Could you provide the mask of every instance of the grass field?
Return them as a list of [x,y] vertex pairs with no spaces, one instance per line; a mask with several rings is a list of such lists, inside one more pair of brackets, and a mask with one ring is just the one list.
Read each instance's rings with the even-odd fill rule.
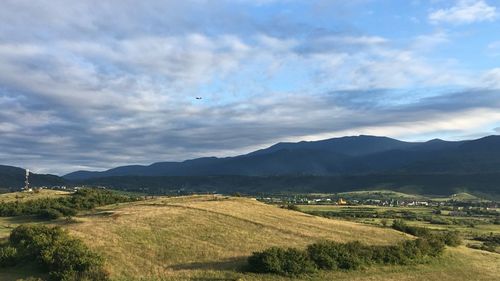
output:
[[245,264],[246,257],[255,251],[276,245],[280,246],[303,247],[309,243],[322,239],[329,239],[339,241],[361,240],[376,244],[389,244],[404,238],[403,234],[390,230],[386,230],[349,222],[337,221],[312,216],[298,212],[289,211],[248,199],[202,196],[152,200],[119,206],[79,219],[83,222],[68,226],[72,232],[86,241],[93,241],[91,246],[101,252],[107,252],[109,266],[114,276],[125,278],[136,278],[143,275],[156,276],[176,276],[180,273],[215,270],[234,269]]
[[405,200],[410,199],[415,200],[428,199],[425,197],[420,195],[416,195],[399,192],[387,190],[373,190],[371,191],[358,191],[344,192],[336,194],[336,196],[343,197],[358,199],[370,198],[371,199],[383,199],[390,198],[396,200]]
[[[72,193],[66,191],[62,191],[43,189],[38,192],[14,192],[10,193],[0,194],[0,202],[13,202],[18,201],[20,202],[44,198],[54,198],[68,196]],[[38,220],[32,217],[27,216],[25,217],[0,217],[0,240],[3,239],[9,235],[12,229],[19,225],[29,223],[45,223],[44,221]]]
[[313,193],[303,194],[306,196],[312,196],[320,198],[325,198],[329,197],[342,198],[350,200],[364,200],[368,199],[375,200],[416,200],[442,202],[450,201],[450,200],[466,202],[490,202],[490,200],[484,199],[469,193],[459,193],[444,197],[428,196],[393,191],[380,189],[381,190],[371,190],[355,191],[335,193],[331,194],[327,193]]
[[[423,227],[434,230],[439,230],[456,231],[460,232],[465,244],[478,245],[482,244],[474,239],[475,237],[493,234],[500,235],[500,225],[492,223],[492,216],[483,216],[479,215],[473,216],[449,216],[449,211],[443,211],[439,214],[432,213],[436,208],[419,206],[407,207],[399,207],[365,206],[361,205],[353,206],[323,205],[300,205],[299,209],[304,212],[314,213],[319,215],[323,214],[329,217],[348,220],[376,226],[382,226],[384,221],[387,226],[391,226],[394,219],[390,218],[383,218],[385,214],[389,211],[393,214],[400,214],[406,212],[410,212],[417,215],[419,219],[404,219],[408,225],[412,226]],[[430,221],[420,219],[425,216],[444,219],[453,223],[445,224],[437,224]],[[500,254],[500,247],[497,247],[496,252]],[[470,222],[474,222],[471,226]]]
[[[63,220],[56,222],[84,241],[89,246],[106,257],[106,266],[114,280],[311,280],[496,280],[500,273],[500,255],[462,247],[447,249],[445,255],[429,264],[410,266],[379,266],[353,272],[320,272],[316,274],[291,279],[273,275],[252,274],[240,272],[251,252],[274,246],[297,247],[301,248],[318,240],[327,239],[343,242],[357,240],[370,244],[391,244],[411,237],[391,229],[346,221],[322,218],[263,204],[252,199],[205,196],[189,196],[191,197],[158,198],[151,200],[107,206],[77,217],[76,222],[68,223]],[[37,270],[28,268],[0,269],[0,280],[10,281]]]
[[474,195],[467,193],[463,192],[465,193],[460,193],[454,194],[448,197],[438,198],[433,198],[434,201],[446,201],[453,200],[460,201],[479,202],[483,202],[490,201],[478,197]]
[[70,195],[72,193],[65,191],[45,189],[42,189],[37,192],[16,192],[0,194],[0,202],[24,201],[37,199],[44,198],[52,198],[66,196]]

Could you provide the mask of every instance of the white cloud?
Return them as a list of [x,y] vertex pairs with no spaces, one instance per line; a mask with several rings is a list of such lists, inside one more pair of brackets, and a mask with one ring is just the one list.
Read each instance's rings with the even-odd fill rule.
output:
[[[408,106],[408,100],[417,101],[428,93],[412,93],[407,97],[387,97],[387,103],[399,103],[398,107],[390,107],[377,100],[359,103],[350,97],[337,98],[338,91],[359,92],[363,99],[369,99],[383,87],[389,93],[414,89],[454,86],[476,86],[477,76],[460,72],[461,67],[452,61],[429,57],[427,53],[450,39],[442,32],[419,36],[411,40],[396,40],[351,30],[329,30],[317,21],[318,26],[303,26],[302,19],[289,18],[277,25],[250,18],[243,10],[232,10],[235,1],[188,0],[184,1],[150,1],[115,0],[107,2],[90,0],[71,5],[62,0],[44,1],[37,5],[28,0],[6,1],[0,10],[0,131],[3,163],[61,172],[82,168],[106,168],[124,164],[186,159],[192,157],[235,154],[288,138],[295,141],[303,136],[318,137],[335,134],[351,133],[409,134],[408,130],[396,129],[418,123],[414,133],[425,132],[429,127],[424,123],[444,119],[436,113],[442,109],[452,114],[486,105],[491,111],[499,108],[494,97],[469,106],[470,98],[456,106],[453,98],[440,103],[441,108],[429,113],[427,108],[436,103],[427,103],[418,109]],[[498,69],[484,75],[484,86],[498,87]],[[323,1],[327,4],[352,5],[352,1]],[[453,124],[438,125],[434,130],[452,130]],[[202,101],[193,100],[198,94],[204,97]],[[274,0],[261,0],[260,5]],[[240,4],[252,1],[240,0]]]
[[420,35],[416,37],[413,43],[413,49],[420,51],[431,51],[435,48],[439,46],[450,42],[451,41],[448,34],[446,32],[440,31],[439,32],[431,33],[433,34]]
[[[320,140],[335,137],[364,134],[368,135],[389,136],[408,140],[415,139],[423,135],[443,135],[450,132],[454,135],[466,134],[479,127],[492,125],[500,122],[500,113],[498,110],[484,109],[477,109],[466,110],[450,113],[434,113],[416,120],[389,123],[372,126],[361,126],[354,128],[350,128],[346,130],[339,130],[334,132],[305,136],[299,138],[310,141]],[[500,133],[500,128],[494,129]],[[297,141],[291,138],[287,141]]]
[[495,68],[488,71],[482,76],[481,83],[480,87],[491,88],[500,89],[500,68]]
[[330,40],[337,41],[344,44],[353,45],[376,45],[386,43],[389,41],[385,38],[377,36],[345,36],[343,37],[334,37],[330,38]]
[[483,0],[459,0],[457,4],[451,8],[445,9],[441,9],[434,11],[429,14],[429,21],[435,24],[439,23],[464,24],[487,21],[494,21],[498,16],[496,6],[491,6]]

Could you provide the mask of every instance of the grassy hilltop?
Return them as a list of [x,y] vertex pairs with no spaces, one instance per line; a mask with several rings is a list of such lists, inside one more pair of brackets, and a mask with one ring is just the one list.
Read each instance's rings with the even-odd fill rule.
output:
[[55,198],[67,196],[71,194],[71,192],[59,190],[41,189],[36,192],[15,192],[0,194],[0,202],[10,202],[17,201],[21,202],[25,201],[32,200],[47,198]]
[[[91,248],[105,256],[105,265],[113,280],[295,280],[495,280],[499,275],[500,255],[461,247],[447,249],[444,256],[428,264],[408,266],[374,266],[360,271],[346,272],[322,272],[309,276],[292,279],[273,275],[252,274],[240,272],[251,252],[262,250],[272,246],[294,247],[301,248],[311,243],[325,239],[343,242],[358,240],[367,244],[393,244],[404,239],[413,239],[407,235],[390,229],[345,221],[322,218],[261,203],[251,199],[216,196],[190,196],[169,198],[163,197],[143,201],[115,204],[80,213],[74,221],[68,222],[63,219],[52,222],[69,230],[72,235],[81,239]],[[33,268],[0,269],[0,280],[15,280],[20,277],[26,277],[29,271],[36,272]]]
[[204,196],[187,197],[152,200],[119,206],[105,211],[99,215],[83,218],[81,223],[69,227],[74,234],[87,241],[91,240],[94,248],[108,255],[109,267],[114,276],[131,279],[141,276],[166,276],[176,280],[181,277],[204,276],[209,272],[217,276],[234,275],[233,270],[245,264],[246,257],[255,251],[275,246],[305,247],[308,243],[322,239],[341,241],[360,240],[376,244],[386,244],[403,239],[404,235],[395,231],[381,229],[354,223],[325,219],[266,205],[250,199]]

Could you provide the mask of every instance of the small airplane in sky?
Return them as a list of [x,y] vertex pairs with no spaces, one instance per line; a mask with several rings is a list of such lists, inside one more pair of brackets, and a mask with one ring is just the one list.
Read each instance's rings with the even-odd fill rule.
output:
[[201,100],[203,98],[201,97],[196,97],[197,100]]

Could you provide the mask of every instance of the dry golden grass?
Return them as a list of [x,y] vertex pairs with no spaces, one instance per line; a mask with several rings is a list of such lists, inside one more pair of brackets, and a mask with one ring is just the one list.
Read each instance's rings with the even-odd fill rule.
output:
[[[46,198],[54,198],[68,196],[72,193],[65,191],[49,190],[43,189],[36,193],[34,192],[16,192],[10,193],[0,194],[0,202],[13,202],[17,201],[21,202],[31,200]],[[12,229],[22,224],[33,223],[37,223],[44,224],[47,222],[40,220],[38,220],[32,216],[27,216],[23,217],[0,217],[0,240],[6,238],[11,233]]]
[[[228,271],[202,270],[197,270],[180,272],[174,276],[152,279],[139,279],[139,280],[170,281],[207,280],[214,280],[265,281],[321,281],[328,280],[359,281],[420,281],[424,280],[455,281],[497,281],[500,274],[500,255],[481,251],[473,250],[462,246],[457,248],[448,248],[443,257],[433,260],[432,263],[418,265],[402,266],[374,266],[362,270],[346,272],[337,272],[321,271],[313,275],[291,278],[271,275],[233,273]],[[122,278],[121,280],[137,280],[130,278]]]
[[[409,237],[396,231],[356,223],[326,219],[263,204],[251,199],[204,196],[165,198],[107,206],[78,217],[76,223],[59,223],[74,235],[79,237],[92,248],[105,256],[106,266],[114,281],[142,280],[147,281],[216,280],[233,280],[248,281],[267,280],[271,281],[312,280],[413,280],[417,281],[426,280],[454,281],[471,280],[500,280],[500,255],[461,247],[447,249],[443,257],[434,260],[428,264],[408,266],[375,266],[353,272],[335,272],[321,271],[313,275],[290,278],[273,275],[252,274],[239,271],[249,254],[273,246],[302,247],[319,240],[328,239],[342,242],[356,240],[371,244],[391,244]],[[0,270],[0,280],[13,281],[18,278],[37,274],[37,269],[19,267]]]
[[37,192],[14,192],[10,193],[0,194],[0,202],[26,201],[31,200],[45,198],[54,198],[58,197],[67,196],[71,194],[70,192],[64,191],[46,189],[42,189]]
[[72,233],[85,241],[94,249],[105,254],[107,259],[107,267],[115,278],[162,277],[175,279],[182,276],[203,275],[215,270],[218,276],[227,270],[234,275],[234,270],[245,264],[246,257],[253,252],[273,246],[302,247],[319,240],[326,239],[341,241],[358,240],[373,244],[389,244],[404,239],[405,235],[395,231],[349,222],[326,219],[263,204],[251,199],[202,196],[164,198],[121,205],[81,218],[79,223],[68,226]]

